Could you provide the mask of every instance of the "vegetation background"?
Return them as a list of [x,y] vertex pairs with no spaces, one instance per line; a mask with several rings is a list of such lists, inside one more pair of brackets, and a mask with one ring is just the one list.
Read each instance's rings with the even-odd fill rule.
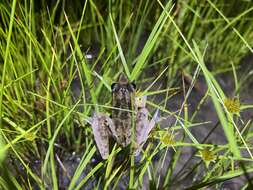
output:
[[[249,0],[180,0],[170,1],[160,0],[120,1],[88,0],[79,1],[53,0],[36,1],[30,0],[18,1],[1,0],[0,5],[0,81],[0,189],[193,189],[253,189],[252,175],[253,167],[252,83],[253,41],[253,2]],[[120,72],[126,73],[130,80],[136,83],[139,94],[148,96],[148,108],[151,114],[158,108],[164,120],[152,131],[140,157],[136,158],[132,155],[126,155],[120,147],[115,146],[107,160],[102,160],[96,148],[91,128],[86,121],[96,111],[111,113],[111,86]]]

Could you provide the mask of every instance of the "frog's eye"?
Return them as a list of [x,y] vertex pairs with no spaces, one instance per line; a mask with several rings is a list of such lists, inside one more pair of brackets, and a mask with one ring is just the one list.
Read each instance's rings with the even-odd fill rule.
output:
[[136,89],[136,85],[135,82],[132,82],[131,85],[134,89]]
[[118,90],[118,86],[120,86],[116,83],[114,83],[111,85],[111,89],[113,93],[114,92]]

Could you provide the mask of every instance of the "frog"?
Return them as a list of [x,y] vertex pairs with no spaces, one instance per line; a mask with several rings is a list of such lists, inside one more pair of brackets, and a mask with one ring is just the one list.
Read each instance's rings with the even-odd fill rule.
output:
[[[132,140],[132,135],[135,134],[134,143],[134,155],[138,156],[143,146],[147,140],[150,132],[155,126],[159,119],[159,110],[157,110],[151,119],[148,118],[149,114],[146,104],[147,96],[136,96],[136,85],[130,81],[124,73],[120,73],[120,74],[116,82],[111,85],[112,97],[112,105],[113,107],[111,117],[105,113],[100,112],[96,113],[96,111],[90,121],[95,141],[99,152],[102,158],[105,160],[109,157],[109,140],[111,137],[115,140],[117,144],[124,148],[131,144]],[[136,131],[133,133],[132,127]]]

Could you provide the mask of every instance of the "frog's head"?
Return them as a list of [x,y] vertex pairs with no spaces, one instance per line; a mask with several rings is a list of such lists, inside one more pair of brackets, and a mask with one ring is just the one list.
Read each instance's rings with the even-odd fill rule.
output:
[[130,83],[130,82],[126,75],[122,72],[119,76],[116,83],[113,83],[111,86],[112,92],[116,92],[123,88],[124,89],[129,91],[130,92],[134,92],[136,88],[136,85],[134,83]]
[[120,72],[120,74],[117,81],[118,81],[118,83],[123,85],[124,84],[128,84],[129,82],[129,81],[126,75],[122,72],[121,74]]

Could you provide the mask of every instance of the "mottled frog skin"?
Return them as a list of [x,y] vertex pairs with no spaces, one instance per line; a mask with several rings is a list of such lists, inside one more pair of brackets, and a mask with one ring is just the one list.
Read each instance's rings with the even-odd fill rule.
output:
[[133,113],[130,111],[134,110],[134,108],[135,86],[129,82],[129,81],[126,76],[122,73],[121,73],[118,78],[117,83],[112,84],[112,101],[113,107],[118,108],[112,110],[112,119],[114,123],[115,127],[115,132],[117,132],[113,135],[115,136],[116,140],[120,145],[124,147],[130,144],[131,140],[131,129],[133,125],[132,123],[132,119]]
[[131,142],[132,136],[132,127],[136,128],[135,129],[135,147],[134,154],[138,155],[141,150],[143,145],[146,141],[150,132],[158,121],[158,109],[150,121],[149,122],[148,117],[149,113],[146,107],[146,96],[140,97],[135,97],[135,85],[129,82],[126,76],[122,72],[118,78],[117,82],[112,85],[112,102],[113,106],[111,119],[107,114],[101,113],[95,113],[90,121],[92,127],[95,140],[99,151],[103,159],[107,159],[109,152],[109,137],[113,137],[120,146],[124,147],[128,146]]

